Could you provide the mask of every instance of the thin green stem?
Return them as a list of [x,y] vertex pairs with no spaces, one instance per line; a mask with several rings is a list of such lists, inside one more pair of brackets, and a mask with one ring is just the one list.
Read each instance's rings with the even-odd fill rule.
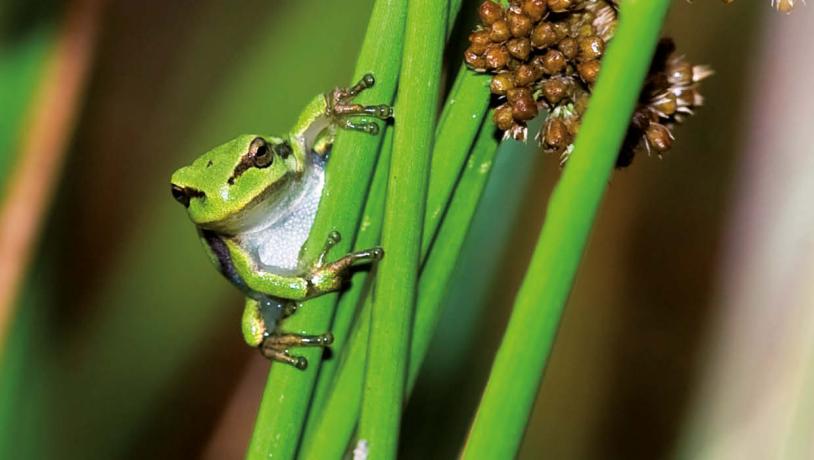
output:
[[[321,366],[303,440],[309,439],[316,425],[311,414],[320,414],[326,399],[329,395],[335,372],[339,365],[341,355],[349,339],[354,319],[358,316],[359,306],[365,293],[369,291],[369,271],[358,271],[352,276],[350,287],[341,295],[332,327],[334,338],[331,350],[338,358],[327,360]],[[380,240],[390,162],[392,151],[393,127],[388,127],[368,197],[356,241],[354,245],[356,251],[378,245]]]
[[575,149],[550,200],[546,220],[523,283],[516,298],[513,313],[497,355],[484,393],[462,454],[465,459],[512,458],[516,456],[541,380],[563,310],[597,210],[608,181],[656,45],[663,20],[669,6],[669,0],[627,0],[622,3],[619,27],[604,59],[601,73],[577,139]]
[[380,265],[375,289],[368,349],[368,361],[365,379],[365,395],[360,420],[360,436],[367,441],[372,455],[376,458],[387,459],[396,457],[406,374],[412,316],[415,304],[423,225],[441,72],[448,3],[431,0],[414,0],[409,3],[398,99],[395,111],[397,117],[382,234],[382,244],[388,253]]
[[[439,155],[433,154],[429,190],[429,208],[440,210],[434,214],[436,219],[428,219],[425,215],[424,232],[430,227],[433,235],[443,211],[437,204],[432,202],[433,192],[439,185],[437,178],[443,176],[450,185],[445,187],[447,194],[443,206],[447,205],[449,197],[455,182],[447,180],[445,175],[435,173],[440,169],[446,169],[451,161],[458,172],[470,146],[464,139],[471,139],[474,135],[467,137],[467,132],[477,129],[488,102],[488,97],[477,97],[473,100],[460,102],[456,95],[461,94],[462,84],[466,89],[473,84],[487,86],[489,81],[487,76],[467,72],[463,65],[459,72],[439,122],[433,152],[439,152],[439,145],[443,147],[445,154]],[[363,218],[354,246],[358,251],[379,244],[386,191],[387,175],[389,171],[389,150],[393,140],[386,137],[365,207]],[[361,298],[366,291],[368,272],[360,271],[353,275],[349,289],[342,293],[337,307],[332,329],[334,340],[331,348],[333,353],[338,354],[342,352]],[[317,381],[317,387],[311,405],[310,414],[316,414],[320,412],[338,364],[338,358],[322,362]],[[459,137],[449,136],[441,139],[442,133],[454,130],[445,121],[450,113],[463,111],[469,118],[458,118],[460,130],[456,133]],[[461,4],[461,0],[450,0],[446,34],[448,40],[454,26]],[[313,429],[309,414],[306,431]],[[392,127],[384,135],[392,138]],[[422,243],[430,244],[431,240],[422,239]]]
[[[339,230],[345,239],[334,248],[335,254],[349,251],[361,218],[362,211],[382,138],[344,131],[339,133],[328,168],[327,181],[320,208],[304,254],[313,257],[330,231]],[[302,352],[310,362],[308,370],[300,371],[289,366],[272,365],[247,455],[248,458],[293,458],[296,453],[317,376],[321,349],[306,349]],[[393,100],[401,59],[401,47],[406,17],[406,3],[402,0],[376,0],[355,72],[356,78],[371,71],[378,81],[374,87],[360,96],[360,102],[382,103]],[[332,294],[314,300],[300,313],[289,320],[285,326],[292,332],[313,333],[329,329],[338,295]],[[387,46],[382,46],[382,37],[387,37]]]
[[[425,353],[433,327],[425,322],[434,322],[441,307],[441,299],[433,286],[443,287],[450,275],[470,222],[474,214],[481,192],[487,181],[488,173],[497,150],[493,124],[487,120],[481,130],[439,231],[436,243],[439,256],[428,256],[426,252],[422,253],[422,259],[426,261],[421,273],[419,284],[419,297],[413,336],[416,341],[412,344],[410,356],[409,390]],[[342,455],[354,431],[359,414],[362,392],[371,306],[368,301],[360,314],[357,327],[353,329],[347,348],[342,355],[332,391],[325,403],[325,409],[311,422],[316,426],[303,441],[303,459],[336,458]],[[482,88],[471,94],[471,103],[476,104],[479,99],[488,100],[488,90]],[[454,184],[457,172],[446,171],[446,182]],[[437,176],[443,170],[433,170],[431,180],[443,181],[444,177]],[[452,123],[444,135],[449,135],[458,124]],[[434,232],[424,233],[424,240],[431,239]],[[464,112],[445,118],[451,122]],[[464,138],[459,138],[465,145],[470,143]],[[435,191],[447,188],[438,186]],[[426,220],[430,220],[428,208]],[[477,121],[484,119],[482,114]]]
[[496,128],[490,118],[484,122],[463,174],[456,188],[447,212],[439,229],[433,250],[427,253],[420,279],[418,301],[412,335],[408,381],[408,395],[412,388],[425,357],[442,309],[442,301],[470,226],[491,170],[497,150]]

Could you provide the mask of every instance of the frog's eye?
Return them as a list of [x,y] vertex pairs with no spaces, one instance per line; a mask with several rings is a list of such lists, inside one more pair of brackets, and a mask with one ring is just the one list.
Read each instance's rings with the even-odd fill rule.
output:
[[257,137],[251,143],[249,149],[249,153],[255,167],[260,168],[264,168],[270,166],[273,161],[273,153],[264,139]]

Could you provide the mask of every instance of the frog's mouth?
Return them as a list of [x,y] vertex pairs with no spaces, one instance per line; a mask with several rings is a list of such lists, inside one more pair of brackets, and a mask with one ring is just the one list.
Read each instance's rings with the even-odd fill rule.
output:
[[197,197],[205,197],[205,193],[197,189],[190,187],[182,187],[175,184],[171,184],[171,192],[173,197],[186,208],[188,208],[190,204],[190,199]]

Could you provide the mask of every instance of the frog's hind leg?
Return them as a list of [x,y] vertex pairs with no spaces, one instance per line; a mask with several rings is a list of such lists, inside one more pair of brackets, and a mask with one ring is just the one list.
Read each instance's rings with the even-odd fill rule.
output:
[[306,358],[299,356],[293,356],[288,353],[288,347],[310,346],[325,347],[330,345],[333,341],[333,335],[329,333],[317,335],[283,334],[279,334],[275,333],[270,335],[264,340],[260,350],[263,355],[268,359],[285,363],[293,366],[299,369],[305,369],[308,365]]

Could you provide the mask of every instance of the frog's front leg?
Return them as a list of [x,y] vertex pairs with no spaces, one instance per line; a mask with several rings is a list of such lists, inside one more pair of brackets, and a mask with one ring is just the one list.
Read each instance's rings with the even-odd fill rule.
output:
[[363,119],[353,120],[359,116],[370,116],[380,119],[385,120],[393,116],[393,107],[384,104],[374,105],[364,105],[352,102],[354,98],[364,90],[374,85],[374,79],[372,74],[366,74],[353,86],[336,88],[323,95],[317,96],[305,109],[292,129],[292,139],[306,139],[305,145],[309,149],[321,155],[327,154],[334,141],[337,128],[342,128],[356,130],[372,134],[378,133],[379,127],[374,121]]
[[260,269],[251,256],[233,240],[227,240],[226,244],[235,270],[240,279],[250,291],[276,298],[294,301],[300,301],[340,289],[351,267],[358,264],[372,262],[379,260],[384,256],[383,248],[378,247],[350,253],[332,262],[325,262],[329,250],[340,240],[339,232],[333,231],[329,236],[323,249],[315,262],[308,268],[299,274],[289,275],[282,275]]
[[379,129],[378,124],[363,120],[355,121],[349,116],[360,115],[369,115],[385,121],[393,115],[392,107],[387,105],[373,105],[367,106],[351,102],[355,97],[363,91],[373,86],[375,81],[373,75],[368,73],[363,76],[361,80],[351,87],[347,88],[336,88],[326,95],[326,114],[334,125],[344,128],[362,131],[371,134],[377,134]]
[[362,263],[372,262],[380,260],[384,255],[384,250],[380,247],[376,247],[360,251],[352,252],[332,262],[326,263],[327,254],[334,245],[340,241],[341,237],[338,231],[332,231],[329,235],[325,244],[318,258],[309,271],[309,283],[314,295],[320,295],[341,288],[342,284],[347,277],[349,269],[353,266]]

